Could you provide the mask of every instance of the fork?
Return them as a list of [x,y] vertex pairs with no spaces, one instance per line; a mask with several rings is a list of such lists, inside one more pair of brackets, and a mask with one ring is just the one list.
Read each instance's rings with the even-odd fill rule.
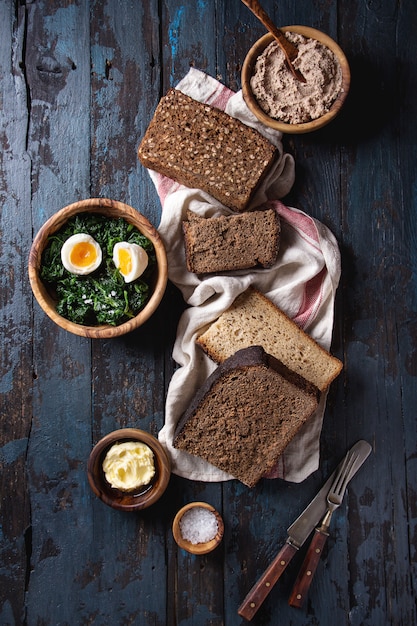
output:
[[303,605],[319,562],[323,549],[329,535],[328,531],[333,513],[341,505],[347,485],[350,479],[351,471],[357,458],[357,453],[349,452],[346,456],[327,496],[327,503],[328,507],[325,515],[319,527],[317,527],[303,563],[299,572],[289,599],[289,604],[294,607],[299,608]]

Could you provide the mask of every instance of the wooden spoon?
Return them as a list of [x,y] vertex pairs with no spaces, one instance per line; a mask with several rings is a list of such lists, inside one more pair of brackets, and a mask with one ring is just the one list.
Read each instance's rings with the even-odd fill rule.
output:
[[288,40],[280,29],[278,29],[261,6],[258,0],[241,0],[253,13],[273,36],[278,43],[284,53],[287,66],[295,78],[301,82],[306,82],[306,80],[300,71],[293,66],[293,61],[297,58],[298,52],[297,47]]

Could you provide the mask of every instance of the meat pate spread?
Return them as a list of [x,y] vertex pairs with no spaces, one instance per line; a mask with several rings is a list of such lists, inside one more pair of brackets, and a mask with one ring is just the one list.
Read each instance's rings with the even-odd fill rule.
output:
[[298,81],[289,70],[285,63],[285,57],[277,42],[273,41],[257,59],[251,81],[251,88],[260,106],[269,116],[286,123],[296,124],[309,122],[318,118],[327,113],[341,90],[342,84],[342,71],[334,53],[326,46],[317,40],[305,37],[297,33],[287,32],[285,37],[297,46],[299,52],[294,64],[295,68],[299,69],[306,80],[305,84]]

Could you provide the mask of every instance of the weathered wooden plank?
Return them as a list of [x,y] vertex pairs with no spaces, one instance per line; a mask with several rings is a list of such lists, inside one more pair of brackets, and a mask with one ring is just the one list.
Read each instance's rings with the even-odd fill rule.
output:
[[[415,619],[415,609],[407,603],[413,593],[409,572],[410,564],[407,543],[409,503],[393,484],[408,484],[404,462],[403,440],[411,436],[415,445],[415,435],[404,429],[402,415],[409,410],[403,401],[405,387],[412,381],[400,373],[404,366],[397,342],[401,318],[408,309],[407,302],[415,290],[401,286],[408,262],[404,239],[404,208],[396,199],[401,196],[404,183],[397,161],[396,122],[393,116],[395,92],[394,86],[399,79],[396,57],[398,37],[398,5],[389,2],[377,7],[351,4],[346,8],[347,20],[341,27],[342,40],[349,40],[355,79],[352,104],[363,110],[369,124],[357,125],[356,116],[347,121],[347,130],[360,141],[352,150],[348,147],[343,163],[346,177],[341,237],[347,270],[343,286],[346,318],[351,324],[345,328],[346,357],[345,394],[350,400],[344,412],[350,433],[368,433],[375,446],[375,456],[365,474],[357,478],[358,489],[352,490],[349,499],[349,533],[345,539],[350,541],[350,592],[351,618],[353,624],[392,623],[412,623]],[[403,303],[393,300],[393,289],[402,289]],[[351,22],[365,25],[352,37],[350,27]],[[367,74],[371,69],[373,73],[370,80]],[[362,63],[365,54],[369,62]]]
[[[226,3],[134,2],[118,3],[108,0],[103,3],[28,3],[15,10],[10,1],[0,4],[3,32],[0,44],[1,107],[1,320],[1,479],[0,622],[5,623],[241,624],[236,611],[246,592],[275,555],[286,536],[285,529],[308,502],[348,445],[362,437],[374,444],[374,453],[351,484],[344,504],[333,519],[331,535],[305,607],[299,612],[286,604],[303,551],[273,591],[253,624],[409,624],[417,622],[414,583],[417,567],[415,548],[417,520],[415,478],[417,437],[414,410],[416,385],[416,127],[415,2],[364,2],[262,3],[278,24],[302,23],[321,28],[340,41],[352,64],[352,94],[340,119],[314,135],[283,138],[297,162],[297,180],[287,201],[328,223],[341,244],[343,271],[337,302],[333,350],[345,360],[345,370],[330,392],[322,436],[322,465],[302,486],[267,480],[252,491],[235,482],[209,486],[174,477],[160,504],[138,516],[126,516],[110,509],[91,495],[84,468],[92,443],[114,427],[135,425],[157,433],[164,419],[164,397],[174,366],[170,354],[182,301],[171,285],[159,311],[143,329],[113,342],[91,343],[58,330],[31,301],[26,275],[26,254],[34,231],[58,207],[87,195],[110,195],[137,207],[157,225],[161,206],[146,171],[136,160],[136,148],[161,94],[193,65],[221,78],[231,89],[240,87],[240,65],[248,48],[265,30],[239,0]],[[226,529],[224,543],[216,552],[199,560],[176,548],[169,525],[180,506],[193,499],[209,500],[222,512]],[[9,270],[17,249],[21,255],[17,270]]]
[[205,0],[194,3],[186,2],[179,0],[171,0],[163,3],[161,16],[162,20],[161,45],[163,74],[162,89],[164,94],[169,87],[175,86],[178,82],[188,71],[191,66],[215,76],[215,67],[217,32],[216,15],[214,4]]
[[[35,305],[32,349],[37,378],[34,385],[33,418],[27,463],[30,480],[32,540],[26,600],[27,619],[31,623],[70,623],[78,620],[77,614],[83,615],[76,592],[92,517],[88,505],[89,491],[85,476],[85,462],[91,446],[90,414],[91,410],[91,360],[88,342],[60,330]],[[32,210],[34,231],[57,209],[88,194],[89,178],[89,113],[90,109],[89,86],[90,75],[88,6],[60,3],[48,8],[47,3],[40,2],[27,5],[26,58],[27,87],[30,98],[30,123],[28,135],[28,150],[32,166]]]
[[[192,66],[216,76],[216,48],[218,40],[215,4],[204,0],[196,3],[182,2],[176,0],[164,3],[162,7],[161,55],[162,73],[162,93],[165,93],[169,86],[175,86]],[[211,554],[198,558],[179,549],[173,543],[168,562],[169,572],[168,584],[167,625],[181,624],[208,624],[219,625],[223,623],[223,569],[224,557],[223,546]],[[194,500],[205,500],[222,511],[222,486],[218,484],[205,485],[178,478],[173,483],[177,490],[172,494],[173,504],[172,517],[182,505]]]
[[166,626],[182,623],[193,624],[208,624],[219,625],[223,623],[223,576],[225,543],[223,543],[211,553],[199,557],[192,555],[181,549],[173,541],[171,527],[173,519],[177,511],[184,505],[192,501],[205,501],[213,505],[218,511],[222,510],[221,490],[218,484],[210,484],[198,482],[193,482],[177,477],[173,477],[170,487],[169,500],[169,508],[165,507],[167,531],[168,561],[168,577],[167,581],[168,599],[166,618]]
[[[91,195],[112,198],[126,202],[139,210],[157,226],[159,222],[160,206],[148,174],[138,162],[137,147],[147,121],[160,93],[158,24],[157,3],[134,3],[94,2],[91,8],[92,103],[91,172]],[[99,503],[91,502],[95,514],[92,520],[92,542],[87,556],[91,563],[103,563],[98,577],[89,580],[85,590],[94,598],[87,603],[97,619],[107,624],[115,619],[128,623],[165,623],[167,586],[160,583],[167,579],[165,517],[158,507],[139,515],[121,515]],[[112,430],[129,426],[141,428],[156,434],[163,424],[167,361],[171,362],[168,347],[172,345],[172,324],[166,324],[166,305],[142,328],[126,337],[113,341],[92,343],[92,384],[93,388],[92,429],[94,442]],[[117,542],[108,542],[111,536],[117,536]]]
[[154,195],[147,172],[138,162],[136,150],[149,122],[150,115],[157,102],[160,92],[160,72],[157,2],[142,3],[130,2],[119,5],[112,2],[94,2],[91,7],[92,23],[91,45],[92,71],[92,149],[91,192],[125,201],[144,213],[157,227],[160,216],[160,206]]
[[1,262],[0,283],[0,473],[1,494],[0,517],[0,622],[6,624],[18,623],[24,619],[24,603],[30,551],[30,505],[25,464],[31,425],[32,350],[31,345],[31,298],[27,278],[27,243],[31,235],[30,194],[30,162],[26,150],[26,137],[28,121],[27,98],[22,60],[24,24],[23,10],[15,11],[14,2],[1,2],[0,7],[0,21],[2,25],[2,35],[0,39],[0,74],[1,78],[0,117],[0,237]]

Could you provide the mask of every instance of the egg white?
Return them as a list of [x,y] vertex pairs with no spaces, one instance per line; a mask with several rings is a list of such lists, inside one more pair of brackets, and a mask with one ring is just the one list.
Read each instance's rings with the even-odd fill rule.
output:
[[148,264],[148,256],[145,250],[140,246],[138,244],[125,242],[120,242],[115,244],[113,251],[113,262],[122,275],[126,283],[129,283],[135,280],[141,276],[145,270]]
[[61,259],[64,266],[67,270],[73,274],[80,275],[87,275],[96,270],[100,265],[102,261],[102,251],[100,245],[89,235],[85,233],[80,233],[71,236],[65,241],[61,249]]

